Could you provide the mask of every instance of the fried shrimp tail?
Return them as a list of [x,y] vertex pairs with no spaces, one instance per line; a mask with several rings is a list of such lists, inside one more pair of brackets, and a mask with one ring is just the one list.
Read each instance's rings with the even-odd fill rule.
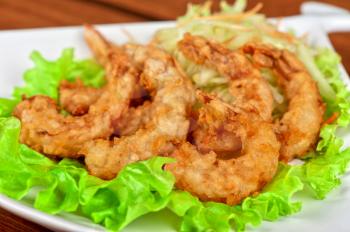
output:
[[92,25],[87,24],[85,25],[84,26],[84,37],[87,44],[97,60],[101,65],[106,66],[108,63],[108,57],[111,52],[113,52],[113,50],[117,50],[117,46],[115,46],[103,37]]
[[289,101],[287,110],[282,117],[277,123],[277,135],[282,144],[281,149],[281,160],[288,161],[296,157],[302,157],[314,146],[317,141],[323,119],[324,109],[324,104],[321,97],[316,83],[303,65],[294,54],[286,50],[279,50],[271,46],[260,44],[247,44],[244,48],[244,52],[252,54],[254,60],[259,66],[272,68],[277,75],[278,84],[283,89],[287,99]]

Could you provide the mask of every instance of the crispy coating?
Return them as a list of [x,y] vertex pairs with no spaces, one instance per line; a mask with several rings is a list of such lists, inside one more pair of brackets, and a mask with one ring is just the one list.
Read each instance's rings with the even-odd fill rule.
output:
[[289,101],[287,110],[282,117],[277,123],[277,134],[281,144],[280,159],[287,162],[296,157],[302,157],[314,146],[317,141],[323,118],[324,110],[324,104],[321,97],[316,83],[303,65],[294,54],[286,50],[279,50],[271,46],[262,44],[248,44],[244,47],[244,51],[253,55],[253,59],[258,65],[271,68],[276,72],[279,84],[284,91],[287,99]]
[[121,136],[125,136],[134,134],[138,129],[144,128],[147,124],[148,122],[152,120],[153,108],[154,108],[151,103],[152,102],[146,101],[143,105],[136,107],[130,107],[126,113],[120,118],[116,124],[115,129],[115,134]]
[[94,55],[96,59],[101,65],[105,66],[109,63],[109,59],[108,58],[110,53],[113,52],[120,52],[121,49],[119,47],[115,46],[110,42],[103,37],[92,25],[88,24],[84,25],[84,37],[87,44]]
[[261,120],[252,119],[249,114],[237,112],[231,107],[217,99],[213,99],[201,109],[204,115],[215,115],[207,121],[203,118],[199,123],[209,125],[217,121],[225,127],[224,130],[238,138],[241,142],[242,148],[240,154],[233,154],[229,157],[220,158],[220,155],[213,151],[207,152],[201,152],[193,145],[189,143],[182,143],[176,151],[171,156],[175,158],[176,162],[166,165],[166,169],[172,172],[176,178],[176,187],[189,192],[197,196],[202,200],[207,201],[217,201],[226,203],[232,205],[240,203],[244,198],[261,190],[266,183],[270,182],[277,170],[279,153],[279,143],[274,133],[272,124]]
[[187,117],[188,109],[194,102],[194,89],[188,78],[182,75],[175,63],[172,57],[167,54],[163,51],[151,46],[143,46],[133,45],[128,48],[133,57],[133,61],[143,68],[142,81],[144,85],[152,94],[152,117],[144,129],[137,130],[134,134],[117,138],[113,142],[106,140],[96,140],[87,144],[83,150],[83,154],[86,156],[85,161],[87,168],[91,174],[104,179],[111,179],[127,164],[138,161],[147,159],[155,155],[162,155],[170,153],[173,149],[173,144],[185,140],[189,129],[189,121]]
[[[66,111],[72,115],[77,116],[81,116],[88,113],[90,106],[94,104],[98,99],[103,92],[104,88],[99,89],[85,86],[79,80],[72,83],[71,82],[63,81],[60,86],[60,106]],[[142,127],[150,120],[152,107],[150,103],[147,101],[141,105],[136,107],[128,107],[127,111],[114,123],[114,134],[121,136],[133,134],[137,130]],[[137,99],[140,97],[134,95],[142,93],[140,92],[139,85],[135,85],[134,93],[133,94],[132,99]]]
[[114,124],[126,110],[133,92],[136,77],[138,73],[130,62],[128,56],[123,52],[111,52],[108,56],[109,61],[106,65],[108,80],[107,84],[103,92],[96,102],[89,109],[88,113],[80,117],[64,116],[60,113],[56,103],[48,97],[40,96],[36,96],[24,100],[18,104],[14,111],[14,115],[21,120],[22,126],[20,140],[34,149],[45,154],[54,156],[75,158],[81,155],[80,150],[84,143],[93,139],[102,138],[107,138],[114,132]]
[[75,116],[80,116],[86,114],[88,111],[90,106],[94,104],[99,98],[103,92],[103,88],[98,88],[88,87],[84,85],[80,79],[78,79],[74,82],[69,82],[65,80],[60,83],[59,93],[60,95],[59,102],[60,100],[60,106],[65,110],[71,114]]
[[[218,157],[223,159],[227,158],[232,157],[233,154],[239,154],[242,148],[242,141],[231,128],[231,126],[227,124],[226,120],[226,116],[220,112],[216,111],[211,111],[209,107],[201,107],[195,115],[194,119],[192,123],[192,140],[193,144],[197,146],[198,151],[202,153],[208,153],[212,151],[216,153]],[[215,96],[210,95],[205,93],[198,90],[197,95],[198,101],[205,105],[209,103]],[[227,104],[225,107],[231,108],[233,107]],[[222,105],[226,104],[222,102]]]
[[[250,117],[261,117],[267,121],[272,121],[273,97],[269,85],[260,74],[259,70],[254,67],[244,54],[239,51],[232,51],[215,42],[211,42],[204,38],[199,36],[193,36],[189,34],[185,34],[184,38],[178,44],[180,49],[184,54],[188,58],[199,64],[203,64],[216,69],[221,74],[230,78],[230,92],[235,98],[232,104],[236,106],[236,111],[240,111],[240,113],[245,113],[250,114]],[[231,132],[227,131],[221,121],[217,117],[211,113],[202,111],[200,117],[204,118],[211,119],[211,123],[200,124],[194,130],[192,134],[194,143],[201,152],[206,152],[213,151],[217,154],[223,157],[233,152],[241,150],[241,141]]]
[[239,106],[246,111],[252,113],[257,114],[265,120],[269,122],[272,118],[273,102],[273,97],[269,86],[266,80],[261,75],[258,69],[255,68],[242,52],[238,51],[232,51],[226,48],[221,44],[209,41],[203,37],[190,35],[191,34],[186,33],[183,38],[178,44],[179,48],[185,56],[198,64],[202,64],[214,68],[221,74],[229,78],[230,78],[230,92],[234,98],[234,104]]
[[[62,108],[72,115],[79,116],[86,114],[93,103],[95,103],[104,90],[103,88],[93,88],[85,86],[79,79],[77,81],[72,83],[65,81],[62,82],[60,86],[60,104]],[[127,112],[122,115],[119,120],[114,123],[115,129],[114,134],[121,136],[132,134],[138,129],[144,126],[149,120],[151,109],[149,102],[145,102],[143,105],[135,107],[129,107]],[[124,48],[118,47],[107,40],[96,30],[90,25],[85,25],[84,36],[86,41],[98,62],[105,66],[106,66],[110,49],[120,52]],[[132,99],[136,100],[140,99],[146,95],[145,89],[144,88],[138,77],[134,89]]]

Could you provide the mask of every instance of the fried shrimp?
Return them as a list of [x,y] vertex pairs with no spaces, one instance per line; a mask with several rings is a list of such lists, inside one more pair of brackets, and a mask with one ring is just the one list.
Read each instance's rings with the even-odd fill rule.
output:
[[80,79],[78,79],[74,82],[62,81],[60,84],[59,94],[60,94],[59,100],[60,102],[60,106],[65,110],[71,114],[75,116],[80,116],[86,114],[88,111],[90,106],[94,104],[102,94],[103,90],[102,88],[96,88],[84,86],[84,85]]
[[237,112],[235,108],[217,99],[211,98],[200,110],[200,115],[206,116],[199,118],[198,123],[201,126],[210,126],[214,123],[221,127],[223,131],[233,135],[241,141],[241,153],[234,152],[228,157],[220,158],[220,155],[213,151],[205,152],[198,150],[196,146],[189,143],[182,143],[171,156],[175,158],[176,162],[166,165],[166,169],[172,172],[176,178],[176,187],[189,192],[197,196],[202,200],[223,202],[232,205],[240,203],[246,197],[259,191],[272,179],[276,172],[278,164],[279,150],[280,146],[273,130],[272,124],[262,120],[258,120],[254,119],[248,114]]
[[20,140],[37,151],[42,152],[48,155],[63,157],[70,157],[75,158],[81,155],[80,150],[84,143],[93,139],[102,138],[108,138],[113,132],[115,123],[126,110],[133,92],[137,72],[134,67],[130,62],[128,56],[123,52],[114,51],[109,53],[107,63],[106,61],[107,84],[98,100],[89,109],[88,113],[80,117],[64,116],[60,113],[55,102],[49,98],[44,96],[35,96],[29,99],[25,99],[16,106],[13,115],[20,119],[22,126]]
[[[103,88],[95,88],[84,86],[82,82],[79,79],[75,82],[63,81],[60,86],[60,107],[69,113],[74,116],[81,116],[88,113],[90,106],[94,104],[102,94],[104,90]],[[114,129],[114,134],[119,136],[128,135],[134,133],[138,129],[142,127],[150,120],[151,112],[151,104],[147,101],[141,105],[136,107],[129,107],[126,113],[123,114],[117,122],[115,122]],[[136,84],[131,99],[140,99],[144,95],[142,87],[138,84]]]
[[[93,88],[85,86],[80,82],[71,83],[63,82],[60,87],[60,100],[62,108],[73,115],[82,115],[88,112],[89,106],[97,100],[99,96],[103,91],[103,88]],[[122,115],[118,121],[114,123],[115,129],[114,134],[121,136],[133,134],[137,130],[145,125],[149,120],[151,112],[151,108],[149,103],[147,101],[143,104],[135,107],[130,105],[127,112]],[[106,66],[109,52],[115,50],[118,52],[126,50],[123,48],[111,43],[106,39],[91,25],[85,25],[84,36],[86,41],[98,62],[102,65]],[[139,76],[137,76],[137,80],[135,85],[132,97],[131,96],[132,102],[137,101],[141,101],[147,94],[140,80]],[[141,74],[141,69],[138,70]]]
[[277,75],[277,80],[279,85],[284,91],[286,97],[289,102],[287,110],[282,117],[277,123],[277,135],[281,143],[280,159],[287,162],[296,157],[301,157],[307,153],[314,145],[317,141],[323,118],[324,110],[324,104],[320,95],[317,85],[301,62],[290,52],[286,50],[279,50],[271,46],[262,44],[247,44],[244,48],[245,52],[252,54],[254,60],[259,66],[272,68]]
[[[217,43],[211,42],[199,36],[192,36],[186,33],[184,37],[179,43],[179,47],[185,56],[199,64],[203,64],[216,69],[223,75],[230,78],[229,87],[231,93],[235,98],[232,104],[236,106],[236,110],[250,114],[250,117],[255,117],[262,118],[266,121],[272,121],[273,97],[269,85],[262,77],[259,72],[251,63],[244,54],[238,51],[231,51]],[[212,123],[203,124],[195,129],[192,134],[194,142],[201,152],[206,152],[213,151],[217,154],[223,156],[237,150],[241,150],[241,141],[233,134],[224,130],[222,126],[217,126],[216,123],[220,121],[212,114],[202,115],[201,116],[212,120]]]
[[193,36],[187,33],[186,33],[183,38],[178,44],[179,48],[186,57],[198,64],[202,64],[214,68],[221,74],[229,78],[230,78],[230,93],[233,95],[235,104],[238,105],[247,112],[254,113],[258,115],[267,121],[272,121],[273,97],[268,83],[260,74],[259,70],[255,68],[242,52],[238,51],[232,51],[215,42],[211,42],[204,38],[199,36]]
[[[85,86],[79,79],[74,82],[63,81],[60,86],[60,107],[69,113],[74,116],[81,116],[88,113],[90,106],[94,104],[99,98],[103,92],[105,88],[94,88]],[[119,136],[128,135],[134,133],[138,129],[145,125],[149,119],[151,114],[151,110],[150,103],[147,101],[141,105],[136,107],[128,107],[127,112],[122,115],[119,120],[115,122],[114,127],[115,127],[114,134]],[[133,94],[130,100],[138,100],[142,98],[145,94],[143,89],[140,84],[135,84]]]
[[165,167],[176,176],[176,186],[197,196],[202,200],[210,200],[224,202],[231,205],[240,203],[242,199],[261,190],[273,177],[277,171],[280,145],[273,130],[272,119],[273,99],[272,94],[267,82],[262,78],[259,72],[246,57],[243,53],[229,50],[216,43],[210,42],[203,38],[186,34],[183,40],[179,42],[179,47],[186,57],[198,63],[217,69],[219,73],[230,78],[230,92],[235,98],[231,105],[207,95],[201,94],[204,105],[199,111],[199,116],[192,136],[194,145],[187,143],[182,143],[172,155],[178,161]]
[[86,165],[90,173],[104,179],[111,179],[127,164],[138,161],[147,159],[155,155],[162,155],[170,153],[174,148],[173,144],[178,143],[185,140],[189,129],[190,123],[187,117],[188,111],[195,99],[193,86],[177,67],[173,58],[163,51],[151,46],[140,46],[134,45],[128,48],[134,54],[133,59],[139,66],[143,66],[143,72],[141,80],[152,95],[152,115],[151,119],[144,128],[137,130],[134,134],[117,138],[113,141],[99,139],[86,144],[83,150]]

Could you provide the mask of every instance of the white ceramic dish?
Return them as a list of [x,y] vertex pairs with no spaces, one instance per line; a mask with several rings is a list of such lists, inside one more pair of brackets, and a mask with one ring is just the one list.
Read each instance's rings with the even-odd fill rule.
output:
[[[38,50],[46,57],[54,59],[58,56],[63,48],[74,47],[78,58],[90,57],[89,51],[83,40],[81,27],[69,27],[65,28],[58,28],[11,31],[0,31],[0,97],[6,97],[10,95],[14,86],[21,84],[23,71],[32,66],[28,57],[32,50]],[[287,217],[273,223],[265,222],[258,229],[248,228],[248,231],[265,231],[276,232],[281,231],[290,232],[303,231],[316,232],[337,231],[342,232],[349,231],[350,225],[348,218],[348,213],[350,206],[350,175],[346,175],[343,180],[343,185],[331,193],[326,200],[320,201],[309,199],[304,200],[303,209],[300,213]],[[29,203],[30,197],[19,202],[0,195],[0,207],[20,216],[54,230],[61,231],[90,231],[104,231],[103,227],[94,224],[87,219],[69,214],[49,215],[32,208]],[[325,31],[346,30],[350,25],[345,11],[342,16],[336,19],[341,23],[335,24],[329,24],[325,18],[314,14],[307,16],[297,16],[282,19],[281,29],[292,28],[299,34],[308,33],[311,43],[323,47],[332,47]],[[121,29],[126,29],[141,43],[147,42],[156,30],[163,27],[171,26],[173,22],[121,24],[99,26],[98,28],[109,38],[119,43],[127,42],[127,38]],[[142,217],[127,227],[124,231],[128,232],[135,231],[176,231],[179,220],[167,210]],[[349,78],[344,68],[340,67],[342,71],[342,77],[345,83],[349,84]],[[350,146],[350,135],[349,131],[347,136],[345,132],[346,145]]]

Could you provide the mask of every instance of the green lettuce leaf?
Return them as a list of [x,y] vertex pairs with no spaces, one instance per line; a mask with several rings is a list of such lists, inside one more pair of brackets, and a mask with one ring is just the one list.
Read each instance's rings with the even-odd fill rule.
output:
[[76,78],[80,78],[85,84],[94,87],[101,87],[104,83],[104,72],[101,66],[91,60],[74,61],[74,53],[73,49],[65,49],[57,60],[53,61],[46,60],[39,52],[35,51],[31,54],[31,58],[35,65],[33,68],[25,72],[24,76],[25,86],[15,88],[13,95],[16,99],[20,99],[24,95],[28,97],[39,94],[48,96],[54,99],[58,99],[58,91],[57,91],[59,84],[62,80],[74,81]]
[[110,181],[105,181],[89,175],[83,165],[77,161],[65,159],[57,163],[19,143],[20,123],[17,119],[10,117],[8,118],[0,118],[0,163],[0,192],[19,200],[26,196],[35,186],[37,191],[34,203],[34,207],[48,213],[54,214],[62,212],[76,212],[91,218],[94,222],[104,225],[107,229],[118,231],[137,218],[145,214],[163,209],[168,203],[174,183],[174,176],[161,168],[167,163],[172,162],[172,158],[156,157],[146,161],[131,164],[124,168],[116,178]]
[[31,58],[34,63],[34,67],[28,70],[24,74],[24,86],[15,88],[12,99],[8,99],[0,98],[0,117],[9,116],[11,113],[15,105],[21,100],[23,96],[29,97],[35,95],[45,95],[57,100],[58,98],[58,88],[61,81],[64,80],[73,81],[78,78],[82,80],[85,85],[95,87],[100,87],[104,85],[105,81],[103,68],[93,60],[80,60],[76,61],[74,58],[74,49],[64,49],[60,57],[54,61],[50,61],[44,58],[39,52],[35,51],[31,54]]
[[13,99],[0,98],[0,117],[7,117],[11,115],[14,108],[17,105],[18,101]]

